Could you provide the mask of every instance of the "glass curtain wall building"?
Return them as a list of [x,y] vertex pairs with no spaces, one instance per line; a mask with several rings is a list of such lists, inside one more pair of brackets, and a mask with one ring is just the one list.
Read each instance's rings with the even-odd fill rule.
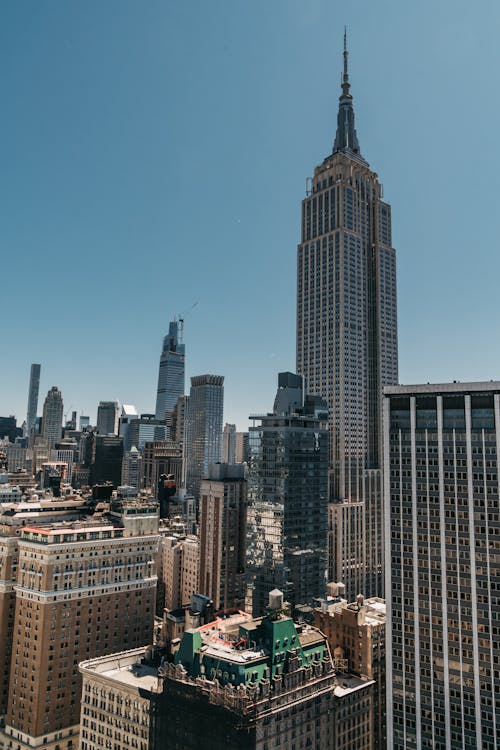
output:
[[312,602],[313,598],[324,594],[327,556],[328,449],[327,406],[323,398],[306,396],[303,401],[302,378],[291,373],[281,373],[273,414],[251,417],[254,423],[249,432],[248,514],[247,521],[247,562],[248,582],[252,592],[252,607],[255,617],[264,613],[270,590],[279,588],[291,604]]
[[178,399],[184,395],[185,383],[185,346],[182,341],[183,331],[182,321],[173,320],[169,325],[169,334],[164,337],[159,367],[157,394],[155,413],[156,419],[163,420],[175,409]]
[[191,378],[191,388],[188,402],[186,438],[186,485],[188,490],[198,500],[201,479],[208,477],[209,464],[221,462],[222,451],[224,376],[206,374]]
[[[361,592],[368,596],[382,595],[383,541],[382,529],[381,446],[381,400],[384,386],[398,383],[396,296],[396,260],[391,238],[391,208],[384,200],[378,177],[361,154],[354,121],[354,111],[347,66],[347,50],[344,45],[344,69],[338,113],[337,130],[332,152],[315,170],[302,205],[302,234],[297,257],[297,372],[303,376],[309,392],[321,395],[328,402],[330,418],[330,500],[338,504],[363,503],[364,538],[359,540],[357,559],[353,561],[349,549],[331,557],[331,561],[345,558],[339,569],[329,569],[330,580],[346,580],[348,599]],[[341,548],[350,531],[337,523],[337,538],[332,541],[332,547]],[[353,514],[348,506],[345,513],[336,513],[337,518],[351,524]]]

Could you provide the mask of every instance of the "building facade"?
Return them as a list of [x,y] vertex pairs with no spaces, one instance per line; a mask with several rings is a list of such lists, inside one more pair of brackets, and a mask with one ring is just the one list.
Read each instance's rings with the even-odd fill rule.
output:
[[500,649],[499,645],[500,597],[500,515],[498,474],[500,439],[500,382],[404,386],[385,389],[385,505],[387,600],[387,712],[388,746],[390,750],[481,748],[491,750],[500,746]]
[[[357,580],[350,594],[382,595],[383,556],[381,471],[382,461],[381,427],[382,423],[381,399],[384,386],[398,383],[395,252],[391,244],[391,208],[383,199],[378,177],[361,154],[354,123],[354,112],[347,67],[347,51],[344,47],[344,66],[336,135],[332,152],[315,170],[302,206],[302,234],[297,256],[297,372],[303,377],[309,391],[327,399],[330,416],[330,501],[337,503],[363,502],[365,535],[360,545],[360,553],[363,559]],[[342,544],[342,531],[333,544]]]
[[142,647],[82,662],[79,667],[82,677],[82,695],[79,750],[100,750],[112,743],[113,750],[151,750],[151,705],[161,686],[157,668],[149,664],[149,653],[151,648]]
[[191,386],[188,404],[186,439],[186,487],[197,499],[201,480],[207,476],[209,464],[221,462],[222,446],[224,382],[224,377],[216,375],[199,375],[191,378]]
[[327,558],[328,444],[327,409],[324,399],[304,396],[301,378],[291,373],[280,373],[273,414],[251,418],[255,422],[250,429],[249,446],[247,544],[247,578],[252,591],[252,609],[254,615],[263,614],[269,590],[276,587],[283,591],[286,599],[292,604],[306,604],[325,593]]
[[36,747],[65,750],[77,747],[80,715],[81,678],[77,667],[80,661],[129,647],[134,648],[151,641],[155,606],[158,506],[126,501],[112,505],[110,515],[69,523],[35,524],[23,526],[18,539],[19,553],[8,706],[5,721],[4,747],[25,750]]
[[49,391],[44,402],[42,421],[42,428],[41,433],[43,438],[47,441],[49,449],[54,448],[56,443],[61,439],[62,435],[63,403],[61,391],[55,385]]
[[164,337],[159,367],[157,394],[155,413],[156,419],[163,420],[175,409],[178,399],[184,395],[185,383],[185,346],[183,342],[183,322],[174,320],[169,325],[169,334]]
[[386,750],[386,681],[385,656],[386,605],[384,600],[378,598],[364,599],[361,594],[355,602],[349,603],[338,595],[338,589],[345,587],[338,584],[328,584],[329,591],[333,589],[333,595],[322,601],[320,607],[314,609],[314,624],[327,637],[337,674],[352,674],[372,681],[370,689],[372,694],[369,732],[373,739],[373,750]]
[[211,599],[216,610],[234,608],[244,609],[246,588],[245,572],[247,517],[247,483],[244,465],[226,464],[222,463],[209,466],[208,478],[202,481],[200,487],[200,574],[198,591]]

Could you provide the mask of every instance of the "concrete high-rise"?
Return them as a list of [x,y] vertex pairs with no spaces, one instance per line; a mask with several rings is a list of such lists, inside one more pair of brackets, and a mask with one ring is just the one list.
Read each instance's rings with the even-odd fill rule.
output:
[[27,411],[26,426],[26,435],[28,435],[34,430],[36,422],[38,403],[41,364],[32,364],[31,366],[29,387]]
[[269,591],[275,587],[279,588],[291,604],[310,604],[314,597],[323,596],[326,586],[327,542],[328,458],[327,404],[321,397],[304,396],[301,377],[288,372],[279,374],[277,394],[272,415],[251,417],[254,423],[249,432],[248,502],[247,525],[247,568],[248,582],[252,590],[252,609],[255,616],[263,614]]
[[[348,592],[349,599],[361,591],[367,595],[380,595],[382,587],[383,549],[381,481],[382,451],[381,440],[382,420],[381,400],[384,386],[397,383],[398,373],[395,252],[391,244],[391,208],[383,199],[378,177],[361,154],[354,122],[354,111],[347,66],[348,55],[344,39],[344,67],[335,140],[332,151],[315,170],[302,203],[302,231],[297,260],[297,372],[304,377],[308,392],[322,395],[328,402],[330,417],[330,502],[347,504],[363,502],[365,538],[359,540],[359,553],[351,571],[353,583]],[[334,545],[342,545],[343,532],[341,528]]]
[[500,650],[499,646],[500,598],[500,507],[499,502],[500,382],[492,382],[388,387],[384,401],[384,468],[387,598],[387,726],[389,750],[455,750],[474,747],[489,750],[500,747]]
[[117,401],[101,401],[98,406],[97,415],[97,430],[100,435],[118,435],[119,419],[119,406]]
[[61,391],[57,387],[53,386],[49,391],[45,400],[43,408],[42,424],[42,428],[41,432],[42,436],[47,442],[50,449],[54,448],[56,443],[61,439],[62,435],[63,403]]
[[211,599],[216,610],[234,608],[243,609],[245,604],[245,571],[247,508],[247,483],[244,464],[220,464],[210,465],[208,477],[200,483],[200,575],[198,591]]
[[159,367],[156,406],[155,413],[156,419],[163,420],[175,409],[178,399],[184,395],[185,381],[185,346],[183,342],[183,321],[173,320],[169,325],[169,334],[164,337]]
[[224,376],[208,375],[192,376],[186,428],[186,483],[188,491],[198,498],[199,488],[201,480],[208,476],[208,468],[210,464],[220,462],[222,449]]

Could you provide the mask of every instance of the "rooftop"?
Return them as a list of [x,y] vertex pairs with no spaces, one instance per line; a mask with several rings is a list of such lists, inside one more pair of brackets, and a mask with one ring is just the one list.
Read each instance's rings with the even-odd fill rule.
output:
[[161,688],[158,678],[158,669],[143,662],[147,654],[147,648],[141,648],[117,653],[107,656],[81,662],[79,668],[82,674],[99,675],[124,687],[128,687],[138,691],[143,690],[150,692],[160,692]]

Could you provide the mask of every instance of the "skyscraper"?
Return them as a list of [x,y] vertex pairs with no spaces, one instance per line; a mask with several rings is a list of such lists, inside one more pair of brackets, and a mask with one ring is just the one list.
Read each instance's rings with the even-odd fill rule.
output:
[[208,375],[192,376],[188,407],[186,443],[186,479],[187,489],[198,499],[200,481],[208,475],[209,464],[220,462],[222,447],[224,376]]
[[387,621],[387,726],[389,750],[456,750],[464,748],[491,750],[500,746],[499,636],[500,606],[500,509],[499,504],[500,382],[397,386],[387,390],[385,400],[384,478],[385,498]]
[[272,415],[252,417],[254,424],[249,431],[248,508],[247,517],[247,567],[248,581],[253,590],[252,601],[253,615],[263,615],[269,591],[276,587],[280,589],[291,604],[311,603],[313,598],[324,594],[327,551],[328,451],[327,410],[326,402],[320,397],[308,396],[304,398],[301,377],[288,372],[279,374],[278,389]]
[[119,418],[119,406],[117,401],[100,401],[98,406],[97,415],[97,431],[102,435],[118,435]]
[[157,394],[155,414],[157,419],[165,420],[166,415],[173,411],[179,398],[184,395],[185,381],[185,346],[182,340],[183,336],[183,321],[173,320],[169,325],[169,335],[164,337],[159,367]]
[[61,439],[62,433],[63,405],[62,395],[60,391],[57,387],[53,386],[49,391],[45,400],[43,408],[42,425],[42,436],[47,442],[50,449],[54,448],[56,443]]
[[[297,372],[303,376],[308,392],[320,394],[328,401],[330,416],[330,502],[347,504],[363,502],[365,538],[360,541],[358,559],[353,562],[351,598],[361,591],[368,595],[380,595],[383,554],[381,480],[381,399],[384,386],[397,383],[398,374],[395,252],[391,245],[391,208],[382,198],[382,186],[361,153],[354,123],[354,112],[347,67],[348,55],[344,38],[344,68],[335,139],[332,151],[315,170],[302,205],[302,232],[297,261]],[[334,547],[342,544],[343,532],[340,528]]]
[[29,387],[27,411],[26,426],[26,433],[28,437],[35,426],[37,414],[39,389],[41,366],[40,364],[32,364],[31,366]]

